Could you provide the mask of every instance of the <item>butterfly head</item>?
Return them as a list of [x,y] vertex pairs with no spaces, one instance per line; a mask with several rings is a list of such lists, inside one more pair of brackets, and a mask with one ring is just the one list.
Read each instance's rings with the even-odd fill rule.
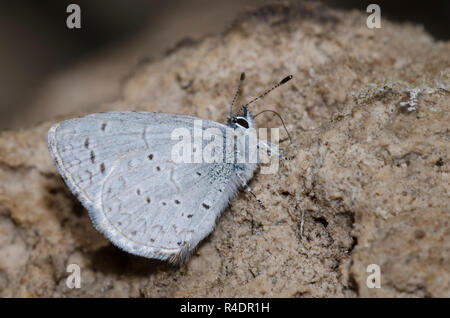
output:
[[251,114],[247,106],[262,98],[275,89],[291,80],[294,76],[290,75],[284,78],[278,83],[255,98],[243,105],[240,110],[237,114],[233,116],[232,113],[233,107],[236,101],[239,94],[242,83],[245,78],[245,73],[241,73],[240,81],[235,95],[232,102],[230,106],[230,116],[228,117],[227,126],[235,130],[245,131],[249,129],[255,128],[254,122],[254,118]]
[[237,114],[230,118],[228,118],[227,126],[228,126],[234,129],[239,129],[246,130],[250,128],[255,128],[254,123],[253,117],[248,108],[249,107],[243,106]]

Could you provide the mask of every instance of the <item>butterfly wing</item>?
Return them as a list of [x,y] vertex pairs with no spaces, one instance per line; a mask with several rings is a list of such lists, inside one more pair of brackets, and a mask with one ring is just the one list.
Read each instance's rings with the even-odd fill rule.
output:
[[[48,137],[50,153],[67,185],[87,209],[95,227],[101,232],[115,245],[132,254],[174,262],[184,261],[199,242],[213,230],[217,218],[235,194],[239,185],[233,165],[224,163],[174,163],[171,156],[173,146],[180,141],[171,139],[171,134],[174,129],[180,127],[187,128],[193,136],[195,117],[189,116],[160,113],[124,111],[92,114],[84,117],[71,119],[55,125],[49,131]],[[215,128],[224,133],[226,126],[209,120],[202,120],[202,129]]]

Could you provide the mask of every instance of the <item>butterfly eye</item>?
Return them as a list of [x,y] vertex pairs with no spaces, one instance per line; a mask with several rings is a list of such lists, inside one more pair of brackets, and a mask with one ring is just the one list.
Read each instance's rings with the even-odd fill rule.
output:
[[245,119],[241,117],[240,117],[236,119],[236,123],[245,128],[246,129],[250,128],[249,127],[248,121]]

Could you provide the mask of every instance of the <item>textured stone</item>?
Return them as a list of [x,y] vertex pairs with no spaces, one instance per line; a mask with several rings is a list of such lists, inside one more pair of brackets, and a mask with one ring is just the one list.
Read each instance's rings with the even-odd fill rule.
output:
[[[125,297],[188,296],[375,297],[450,297],[449,133],[450,43],[436,42],[418,27],[394,24],[384,19],[382,29],[367,29],[364,13],[333,11],[321,5],[267,6],[238,19],[224,34],[177,47],[160,60],[140,65],[124,85],[120,100],[98,107],[97,111],[128,109],[189,114],[224,122],[240,73],[247,72],[241,102],[248,100],[286,75],[293,74],[295,79],[252,106],[253,114],[265,109],[274,109],[282,115],[293,140],[291,145],[282,131],[282,146],[294,160],[281,162],[279,173],[275,175],[256,175],[250,185],[267,207],[264,211],[250,195],[242,192],[220,219],[216,229],[200,246],[190,261],[180,268],[126,254],[114,247],[93,228],[86,212],[65,186],[48,154],[46,140],[47,130],[59,117],[28,130],[0,132],[0,296],[66,296]],[[72,262],[81,266],[81,289],[67,289],[66,284],[66,266]],[[381,289],[369,289],[366,285],[368,264],[378,264],[381,268]],[[266,113],[255,120],[260,127],[279,127],[279,119]]]

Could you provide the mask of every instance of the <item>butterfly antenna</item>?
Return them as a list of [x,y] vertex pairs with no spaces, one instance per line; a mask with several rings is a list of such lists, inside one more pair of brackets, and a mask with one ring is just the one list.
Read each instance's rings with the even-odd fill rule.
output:
[[241,87],[242,84],[245,78],[245,74],[243,71],[240,76],[240,80],[235,94],[230,107],[230,118],[231,120],[232,116],[233,107],[240,93]]
[[260,112],[253,117],[255,118],[261,114],[265,112],[271,112],[275,114],[279,117],[286,132],[291,143],[292,143],[292,140],[290,135],[282,118],[280,114],[273,110],[264,110]]
[[278,83],[271,88],[267,90],[263,93],[257,97],[253,99],[243,106],[243,107],[247,107],[248,106],[259,99],[263,98],[265,96],[272,91],[282,85],[286,83],[294,77],[291,74],[283,79]]

